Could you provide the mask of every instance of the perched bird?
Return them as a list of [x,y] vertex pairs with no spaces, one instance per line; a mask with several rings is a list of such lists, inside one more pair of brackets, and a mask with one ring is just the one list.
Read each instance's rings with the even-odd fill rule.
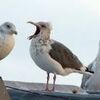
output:
[[3,23],[0,27],[0,60],[2,60],[4,58],[10,53],[14,46],[15,42],[13,34],[17,34],[15,25],[9,22],[7,22]]
[[69,74],[73,72],[77,72],[81,73],[92,74],[86,71],[89,70],[84,66],[83,65],[77,57],[77,56],[74,55],[69,49],[59,42],[54,40],[50,39],[50,36],[52,28],[50,24],[51,23],[45,22],[39,22],[35,23],[30,21],[28,23],[32,24],[36,26],[36,30],[35,34],[31,35],[29,38],[30,41],[31,39],[30,54],[32,58],[36,64],[38,66],[42,69],[46,71],[47,73],[47,80],[46,89],[44,90],[49,90],[48,86],[49,82],[49,74],[52,73],[54,74],[53,83],[53,88],[50,90],[54,91],[55,89],[56,74],[64,76]]
[[97,92],[99,91],[100,93],[100,40],[99,42],[99,46],[98,53],[94,61],[89,65],[89,69],[90,71],[94,71],[94,74],[90,76],[91,75],[83,75],[81,87],[86,90],[90,91]]
[[[86,83],[88,79],[89,81],[89,78],[93,75],[83,74],[81,86],[81,88],[86,89]],[[93,67],[95,66],[93,62],[92,63],[88,65],[88,69],[89,71],[93,71],[94,73],[94,68]]]

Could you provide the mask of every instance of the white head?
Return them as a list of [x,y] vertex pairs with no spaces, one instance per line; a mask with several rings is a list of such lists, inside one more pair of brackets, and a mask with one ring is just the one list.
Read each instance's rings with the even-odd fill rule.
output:
[[34,38],[41,34],[41,36],[42,36],[48,39],[50,36],[50,35],[52,28],[50,23],[48,22],[40,22],[36,23],[29,21],[28,23],[32,24],[36,26],[36,31],[33,36],[32,34],[29,38],[30,39]]
[[16,28],[14,24],[9,22],[7,22],[3,23],[0,27],[0,31],[4,34],[8,34],[11,35],[16,34],[17,36]]

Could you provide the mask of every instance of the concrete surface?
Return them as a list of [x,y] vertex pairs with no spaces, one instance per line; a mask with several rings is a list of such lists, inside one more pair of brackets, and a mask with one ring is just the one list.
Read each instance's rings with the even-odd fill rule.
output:
[[[8,92],[11,97],[11,100],[100,100],[100,96],[99,92],[98,94],[93,93],[95,94],[86,94],[83,92],[85,91],[80,88],[75,86],[65,85],[56,85],[56,90],[55,92],[51,92],[43,91],[43,90],[45,86],[45,84],[39,83],[31,83],[19,82],[5,81],[5,84],[7,87]],[[75,94],[72,93],[73,89],[75,91],[77,91],[77,93]],[[51,88],[51,85],[50,86]]]

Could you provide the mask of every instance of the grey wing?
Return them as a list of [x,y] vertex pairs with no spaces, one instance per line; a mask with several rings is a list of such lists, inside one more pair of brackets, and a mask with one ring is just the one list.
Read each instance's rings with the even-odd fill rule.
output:
[[[85,85],[87,81],[91,76],[92,75],[83,74],[81,86],[81,88],[85,89]],[[92,71],[93,63],[92,63],[91,64],[90,63],[88,67],[89,71]]]
[[63,68],[71,68],[78,69],[79,70],[82,65],[82,64],[78,58],[76,58],[78,57],[74,55],[71,51],[72,50],[70,50],[62,44],[54,40],[52,41],[54,41],[51,45],[52,48],[49,53],[52,58],[57,61],[61,64]]

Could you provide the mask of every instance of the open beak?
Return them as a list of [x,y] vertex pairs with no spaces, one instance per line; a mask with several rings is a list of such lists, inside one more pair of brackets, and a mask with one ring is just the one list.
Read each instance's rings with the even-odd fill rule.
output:
[[36,32],[32,35],[27,38],[30,40],[34,37],[36,37],[39,32],[40,32],[40,28],[38,24],[30,21],[26,22],[36,26]]
[[36,27],[39,26],[35,23],[30,21],[26,22],[36,26]]

